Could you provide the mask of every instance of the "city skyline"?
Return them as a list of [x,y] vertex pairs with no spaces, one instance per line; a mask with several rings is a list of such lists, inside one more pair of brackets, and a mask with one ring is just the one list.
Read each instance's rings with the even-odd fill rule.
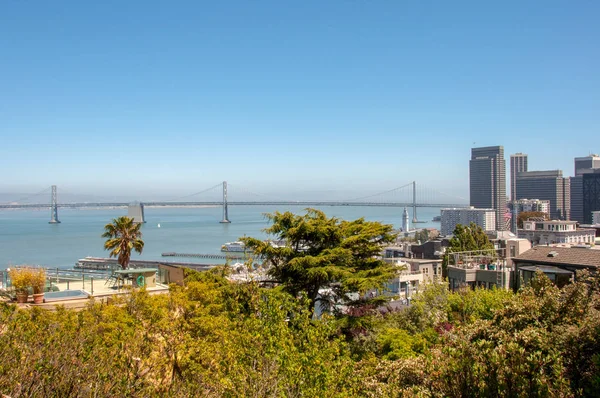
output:
[[506,159],[515,152],[528,153],[530,170],[562,169],[565,176],[573,176],[573,159],[597,152],[584,137],[594,137],[600,124],[599,57],[595,48],[600,28],[595,21],[600,5],[591,2],[576,8],[564,1],[533,9],[520,1],[494,5],[469,2],[436,5],[383,3],[375,4],[339,2],[285,5],[275,2],[236,5],[181,3],[176,7],[133,1],[127,4],[33,4],[26,2],[4,2],[0,7],[0,44],[5,60],[0,73],[0,133],[4,138],[0,167],[4,172],[0,193],[33,193],[56,183],[61,191],[100,196],[165,197],[190,194],[224,180],[266,195],[283,191],[300,195],[357,195],[380,192],[415,180],[455,196],[468,197],[470,148],[503,145]]

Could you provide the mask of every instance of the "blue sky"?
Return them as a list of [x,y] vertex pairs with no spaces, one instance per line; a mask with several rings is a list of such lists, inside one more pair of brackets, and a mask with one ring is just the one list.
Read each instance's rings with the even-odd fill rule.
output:
[[144,198],[192,193],[224,180],[260,193],[309,191],[316,196],[336,190],[349,195],[382,191],[412,180],[462,196],[468,196],[468,162],[471,146],[504,145],[506,153],[528,152],[530,169],[563,169],[566,175],[573,175],[573,157],[600,151],[600,50],[599,1],[515,1],[493,2],[473,1],[221,1],[4,1],[0,2],[0,171],[0,192],[36,192],[54,183],[69,192],[102,195],[108,192]]

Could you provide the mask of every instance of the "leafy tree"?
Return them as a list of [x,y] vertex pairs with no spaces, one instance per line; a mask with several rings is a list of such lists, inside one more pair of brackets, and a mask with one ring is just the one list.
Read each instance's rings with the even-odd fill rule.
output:
[[107,239],[104,245],[105,250],[110,250],[110,257],[117,257],[122,269],[127,269],[129,264],[132,250],[134,250],[141,255],[145,243],[142,241],[141,223],[134,223],[134,219],[124,216],[115,219],[104,227],[105,231],[101,236]]
[[[395,274],[395,267],[377,258],[381,251],[383,245],[392,243],[395,239],[391,225],[385,225],[378,222],[369,222],[361,218],[354,221],[344,221],[334,217],[328,218],[323,211],[308,208],[305,215],[296,215],[290,212],[266,214],[272,225],[265,230],[269,235],[274,235],[276,240],[285,242],[285,246],[276,246],[264,241],[249,237],[240,239],[270,266],[268,272],[274,281],[282,285],[283,289],[295,297],[302,293],[307,295],[311,309],[318,300],[323,304],[348,301],[349,294],[357,292],[363,294],[372,289],[382,288]],[[347,304],[360,305],[381,301],[381,297],[363,297]],[[319,289],[330,288],[329,297],[319,296]]]
[[467,226],[458,223],[453,232],[453,236],[450,240],[442,265],[444,274],[447,272],[447,265],[453,263],[454,259],[450,254],[459,252],[472,251],[493,252],[494,247],[481,227],[472,222]]
[[427,242],[429,239],[429,232],[427,229],[423,229],[416,232],[415,233],[415,241],[420,241],[421,244]]
[[523,228],[523,221],[525,221],[529,219],[529,218],[543,220],[549,220],[549,216],[547,213],[543,212],[533,211],[529,211],[531,212],[523,212],[518,214],[517,221],[517,227],[519,228]]

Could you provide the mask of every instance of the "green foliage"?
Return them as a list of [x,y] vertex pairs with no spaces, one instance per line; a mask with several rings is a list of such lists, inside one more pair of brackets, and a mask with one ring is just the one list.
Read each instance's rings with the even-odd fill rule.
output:
[[129,264],[132,249],[141,255],[144,245],[142,238],[141,223],[134,223],[134,219],[124,216],[115,219],[104,227],[105,231],[101,236],[107,239],[104,245],[105,250],[110,250],[110,257],[117,257],[122,269],[127,269]]
[[354,320],[357,333],[348,336],[341,333],[349,319],[325,316],[315,321],[309,308],[310,299],[302,292],[295,298],[282,289],[263,289],[256,283],[237,284],[226,281],[226,267],[205,273],[186,271],[186,287],[173,285],[168,294],[151,295],[143,289],[117,298],[110,304],[92,303],[82,311],[23,309],[4,303],[0,304],[0,392],[8,396],[145,397],[159,396],[180,397],[444,397],[597,396],[600,378],[600,279],[581,272],[575,282],[559,290],[541,272],[518,294],[497,290],[467,290],[451,293],[445,284],[430,284],[414,298],[413,305],[403,311],[369,311]]
[[494,317],[495,312],[503,308],[513,298],[514,292],[500,289],[489,289],[479,288],[472,290],[466,288],[448,296],[449,311],[448,316],[449,322],[453,323],[457,322],[466,323],[470,323],[479,319],[490,320]]
[[522,212],[518,214],[517,221],[517,227],[519,228],[523,228],[523,221],[530,219],[549,220],[549,216],[547,213],[543,212],[533,211],[529,211],[531,212]]
[[27,266],[22,266],[18,267],[13,267],[8,271],[8,275],[11,281],[12,287],[18,292],[22,292],[27,291],[28,288],[31,287],[34,280],[36,276],[36,271],[33,267]]
[[423,229],[415,232],[414,240],[417,241],[421,242],[421,244],[427,242],[429,239],[429,232],[427,229]]
[[463,251],[489,250],[494,248],[488,237],[485,233],[482,228],[474,223],[472,223],[468,226],[457,224],[453,232],[453,236],[450,240],[448,248],[449,252],[465,252]]
[[471,222],[469,226],[465,226],[461,224],[457,224],[453,232],[453,235],[449,242],[449,246],[446,250],[446,254],[443,259],[442,268],[443,266],[443,274],[447,275],[447,266],[454,263],[454,257],[450,254],[454,253],[470,251],[479,251],[492,254],[494,253],[494,247],[481,227]]
[[[275,247],[269,243],[258,239],[246,237],[240,239],[269,265],[269,275],[294,297],[302,293],[307,295],[311,309],[318,298],[319,290],[326,287],[331,289],[331,296],[323,299],[327,305],[347,299],[349,293],[357,292],[364,293],[371,289],[382,288],[395,274],[394,266],[377,258],[383,245],[393,242],[395,238],[390,225],[366,221],[362,218],[354,221],[343,221],[334,217],[329,218],[321,211],[309,208],[305,215],[295,215],[291,212],[267,214],[267,218],[273,223],[265,232],[286,243],[284,247]],[[349,305],[364,305],[370,301],[367,297]]]

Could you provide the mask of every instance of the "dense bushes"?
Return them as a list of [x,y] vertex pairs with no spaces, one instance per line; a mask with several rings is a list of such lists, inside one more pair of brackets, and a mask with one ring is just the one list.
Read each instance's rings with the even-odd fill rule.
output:
[[422,294],[406,311],[382,313],[372,308],[354,317],[313,320],[306,298],[295,298],[276,289],[264,290],[253,284],[230,284],[217,272],[189,275],[187,288],[173,287],[170,294],[151,296],[142,291],[117,300],[111,305],[93,304],[83,311],[18,310],[15,306],[4,304],[0,307],[0,392],[14,398],[21,396],[252,396],[256,397],[435,396],[465,397],[470,396],[594,396],[599,386],[600,323],[597,279],[582,275],[576,283],[559,290],[542,276],[518,294],[499,291],[468,291],[451,294],[444,285],[434,285]]

